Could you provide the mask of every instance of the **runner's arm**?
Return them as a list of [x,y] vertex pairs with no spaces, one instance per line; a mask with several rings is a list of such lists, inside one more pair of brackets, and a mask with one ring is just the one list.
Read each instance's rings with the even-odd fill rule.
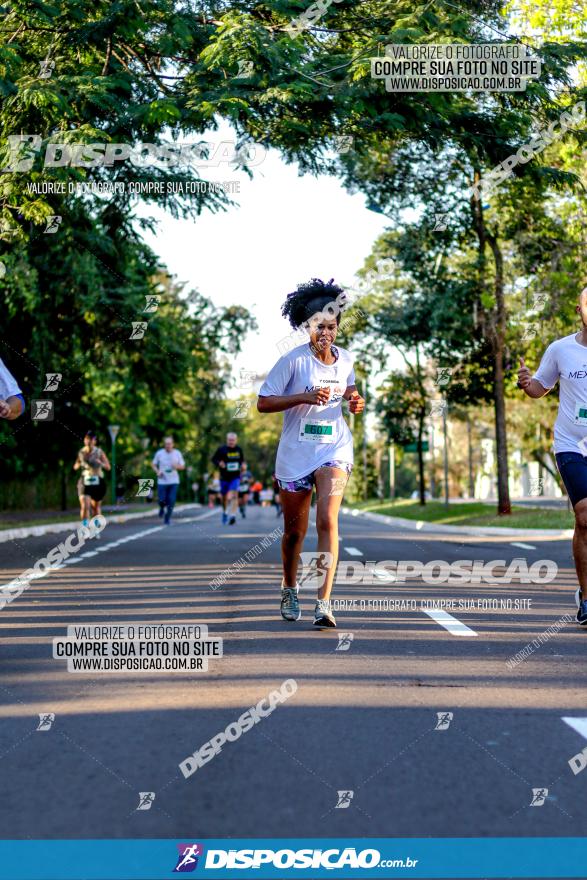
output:
[[109,471],[111,470],[111,466],[109,461],[105,453],[102,451],[101,455],[102,459],[102,465]]
[[546,395],[552,389],[544,388],[538,380],[532,378],[529,384],[525,387],[520,386],[527,396],[537,399],[542,397]]
[[301,405],[315,405],[327,402],[329,394],[329,389],[325,388],[320,388],[312,391],[291,395],[281,395],[259,396],[257,403],[257,408],[259,412],[264,413],[281,412],[295,407]]
[[551,388],[546,388],[536,379],[532,377],[529,369],[525,364],[524,358],[520,358],[520,368],[518,371],[518,386],[528,397],[536,399],[540,398],[546,395]]

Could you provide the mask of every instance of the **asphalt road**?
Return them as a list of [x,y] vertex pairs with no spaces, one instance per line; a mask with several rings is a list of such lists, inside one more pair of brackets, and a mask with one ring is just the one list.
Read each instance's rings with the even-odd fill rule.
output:
[[[587,771],[575,775],[567,762],[587,745],[586,630],[563,620],[556,635],[538,637],[567,614],[574,615],[575,580],[568,541],[517,540],[437,535],[398,530],[349,515],[341,517],[341,559],[346,561],[419,560],[552,560],[560,570],[549,584],[423,584],[420,579],[337,585],[333,597],[349,604],[337,612],[338,630],[318,631],[312,627],[312,591],[301,591],[303,618],[291,625],[279,617],[279,539],[233,574],[219,590],[210,589],[211,580],[281,524],[273,509],[249,508],[247,520],[223,528],[218,511],[190,510],[169,529],[147,519],[111,526],[78,553],[79,560],[32,582],[28,590],[0,612],[0,806],[4,838],[99,838],[582,836],[587,798]],[[224,657],[210,660],[208,672],[160,671],[69,673],[64,660],[52,658],[52,640],[73,624],[118,624],[138,622],[207,623],[211,636],[224,639]],[[297,692],[186,779],[177,765],[289,678],[297,683]],[[0,582],[7,583],[67,536],[50,535],[0,545]],[[441,622],[422,610],[421,601],[432,599],[467,603]],[[535,639],[538,647],[515,666],[509,660]],[[140,791],[155,793],[149,809],[137,809]],[[586,717],[584,735],[561,719]],[[36,730],[42,713],[56,715],[49,730]],[[543,804],[530,806],[534,789],[549,789]],[[390,600],[415,600],[415,610],[389,607]],[[438,713],[453,713],[447,728],[437,729]],[[506,608],[491,608],[492,599],[505,600]],[[305,549],[316,547],[312,530]]]

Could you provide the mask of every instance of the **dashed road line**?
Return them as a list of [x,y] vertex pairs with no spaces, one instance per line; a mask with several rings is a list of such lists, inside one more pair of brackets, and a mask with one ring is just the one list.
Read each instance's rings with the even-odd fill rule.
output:
[[444,610],[436,609],[422,609],[424,612],[453,635],[464,637],[471,637],[476,636],[479,634],[467,626],[462,622]]

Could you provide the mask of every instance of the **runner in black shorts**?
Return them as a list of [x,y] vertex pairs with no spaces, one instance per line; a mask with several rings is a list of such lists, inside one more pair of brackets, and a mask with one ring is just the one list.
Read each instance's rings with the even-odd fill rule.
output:
[[578,609],[577,620],[580,625],[587,625],[587,287],[580,294],[576,312],[581,316],[582,329],[552,343],[548,346],[534,377],[521,358],[517,384],[531,398],[543,398],[559,380],[559,407],[554,429],[554,448],[557,465],[575,513],[575,527],[572,547],[579,585],[575,597]]
[[103,474],[103,469],[110,471],[111,466],[106,455],[97,445],[97,436],[95,432],[89,430],[84,437],[84,446],[79,450],[77,458],[73,466],[74,470],[81,470],[81,475],[77,483],[77,488],[80,505],[80,516],[83,525],[88,526],[90,517],[101,515],[101,503],[106,493],[106,481]]

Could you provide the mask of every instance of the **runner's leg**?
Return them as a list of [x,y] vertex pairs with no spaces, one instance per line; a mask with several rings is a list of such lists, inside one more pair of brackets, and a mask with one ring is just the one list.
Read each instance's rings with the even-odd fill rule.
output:
[[165,523],[169,524],[171,519],[177,495],[178,488],[178,484],[171,484],[167,486],[167,496],[166,498],[167,510],[165,518]]
[[324,582],[318,591],[318,598],[328,600],[332,589],[339,551],[338,530],[338,516],[344,493],[340,489],[341,479],[346,481],[348,477],[347,473],[341,469],[329,467],[322,467],[317,470],[314,476],[317,493],[316,516],[316,524],[318,536],[318,550],[330,554]]
[[574,508],[575,518],[575,526],[572,545],[573,553],[577,575],[581,591],[581,599],[587,599],[587,498],[578,501]]
[[299,555],[302,549],[304,538],[307,531],[312,489],[294,492],[282,491],[281,496],[284,519],[284,532],[281,546],[282,554],[284,586],[292,588],[296,586]]

